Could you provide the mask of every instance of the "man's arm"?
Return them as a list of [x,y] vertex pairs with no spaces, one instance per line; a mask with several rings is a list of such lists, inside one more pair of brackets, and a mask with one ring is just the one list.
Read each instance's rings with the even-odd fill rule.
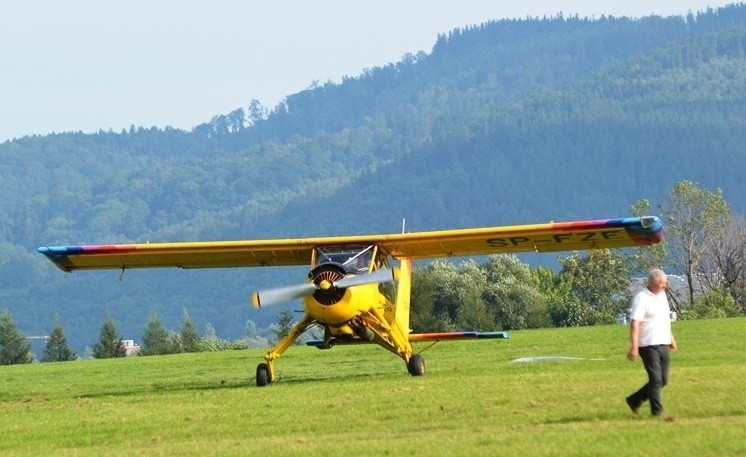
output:
[[639,353],[638,340],[639,342],[639,321],[635,320],[630,320],[630,348],[627,357],[630,361],[634,361],[638,357]]

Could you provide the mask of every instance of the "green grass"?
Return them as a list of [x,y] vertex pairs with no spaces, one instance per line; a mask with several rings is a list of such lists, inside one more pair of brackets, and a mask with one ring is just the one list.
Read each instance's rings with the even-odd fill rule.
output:
[[[0,455],[260,455],[265,456],[378,455],[558,455],[648,455],[653,448],[675,456],[746,455],[746,319],[677,322],[674,328],[680,348],[673,356],[670,385],[664,389],[665,418],[652,418],[645,407],[641,417],[632,416],[623,399],[646,381],[641,363],[627,362],[627,328],[623,326],[515,331],[509,340],[468,341],[437,344],[425,352],[427,369],[424,377],[410,378],[402,361],[376,346],[346,346],[327,351],[293,346],[277,364],[281,381],[266,388],[255,388],[253,376],[264,350],[254,350],[0,367]],[[560,362],[510,363],[520,357],[559,355],[586,359]]]

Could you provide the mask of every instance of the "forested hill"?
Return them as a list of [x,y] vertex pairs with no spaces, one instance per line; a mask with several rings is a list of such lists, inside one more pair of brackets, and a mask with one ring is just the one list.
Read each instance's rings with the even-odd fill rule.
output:
[[401,61],[293,94],[271,110],[255,101],[188,131],[135,127],[123,132],[67,133],[22,138],[0,144],[0,297],[24,333],[47,334],[57,314],[77,348],[93,343],[106,312],[111,313],[124,337],[139,339],[151,310],[157,310],[167,325],[178,329],[185,308],[201,329],[209,321],[221,337],[242,336],[247,318],[266,326],[277,310],[255,313],[246,306],[250,292],[261,285],[298,282],[304,270],[129,271],[121,283],[114,272],[61,274],[35,252],[36,246],[61,244],[311,236],[400,230],[403,217],[409,230],[624,216],[632,203],[644,198],[659,202],[674,183],[687,178],[713,190],[720,187],[736,214],[746,210],[743,145],[746,141],[746,6],[741,4],[682,17],[602,18],[595,20],[572,17],[497,21],[444,33],[435,40],[431,52],[404,56]]

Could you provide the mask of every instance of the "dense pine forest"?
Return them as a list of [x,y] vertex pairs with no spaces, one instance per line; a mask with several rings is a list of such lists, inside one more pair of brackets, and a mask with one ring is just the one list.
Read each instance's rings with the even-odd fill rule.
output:
[[403,56],[400,61],[344,77],[341,83],[313,83],[307,90],[287,96],[277,107],[265,107],[255,100],[239,101],[232,113],[220,114],[189,131],[132,126],[126,131],[89,134],[71,132],[20,138],[0,144],[0,301],[26,335],[47,335],[58,318],[78,352],[95,342],[100,325],[109,314],[124,337],[138,340],[151,312],[156,311],[171,328],[178,328],[186,309],[200,330],[209,324],[225,339],[245,335],[248,319],[264,327],[276,318],[277,310],[251,311],[248,302],[251,291],[261,286],[294,283],[303,278],[305,269],[194,271],[127,271],[120,282],[118,272],[61,273],[35,252],[39,245],[315,236],[399,231],[405,218],[408,230],[419,230],[627,216],[632,204],[644,198],[659,203],[676,182],[688,180],[722,193],[736,215],[746,212],[746,158],[746,5],[740,4],[681,17],[601,18],[558,17],[496,21],[446,32],[435,38],[431,51]]

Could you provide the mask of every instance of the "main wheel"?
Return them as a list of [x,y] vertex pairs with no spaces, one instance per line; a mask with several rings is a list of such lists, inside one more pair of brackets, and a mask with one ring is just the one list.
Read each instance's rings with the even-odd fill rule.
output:
[[256,373],[256,386],[261,387],[268,385],[271,381],[269,373],[268,364],[262,363],[257,366]]
[[408,371],[410,375],[415,376],[419,376],[425,374],[425,369],[424,356],[421,354],[413,354],[410,358],[407,365]]

